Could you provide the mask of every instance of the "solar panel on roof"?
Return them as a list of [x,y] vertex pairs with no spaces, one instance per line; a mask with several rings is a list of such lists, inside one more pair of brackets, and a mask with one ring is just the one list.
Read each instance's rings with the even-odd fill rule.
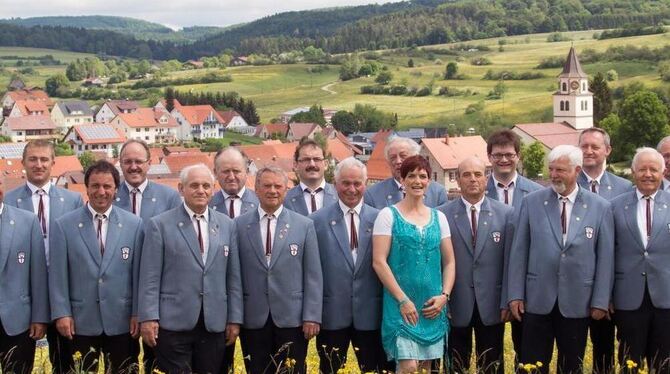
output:
[[80,126],[79,129],[80,133],[86,138],[90,140],[99,139],[103,139],[118,138],[119,136],[115,129],[110,126]]
[[27,143],[0,143],[0,158],[22,158],[23,150]]

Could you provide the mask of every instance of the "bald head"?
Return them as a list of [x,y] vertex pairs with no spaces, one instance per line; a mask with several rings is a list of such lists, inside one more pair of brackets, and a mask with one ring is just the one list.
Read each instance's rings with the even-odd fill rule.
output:
[[479,202],[484,196],[486,184],[486,166],[483,160],[475,157],[469,157],[462,161],[458,166],[458,171],[457,182],[461,191],[463,198],[472,204]]
[[220,151],[215,157],[214,171],[217,180],[222,189],[229,195],[238,195],[242,189],[246,185],[247,175],[247,158],[241,151],[233,147],[230,147]]

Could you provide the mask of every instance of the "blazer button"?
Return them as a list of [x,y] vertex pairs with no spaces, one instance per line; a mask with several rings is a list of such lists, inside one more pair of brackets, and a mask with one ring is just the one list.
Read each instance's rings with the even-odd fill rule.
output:
[[96,303],[100,303],[100,299],[96,299]]
[[648,251],[645,251],[644,254],[645,258],[646,257],[649,255]]
[[102,284],[103,283],[103,279],[101,278],[99,278],[98,283]]
[[646,276],[647,275],[646,272],[642,272],[641,274],[642,276]]
[[560,255],[562,256],[560,257],[565,258],[566,256],[566,254],[564,253]]
[[203,294],[205,293],[201,292],[199,294],[201,297],[205,295]]

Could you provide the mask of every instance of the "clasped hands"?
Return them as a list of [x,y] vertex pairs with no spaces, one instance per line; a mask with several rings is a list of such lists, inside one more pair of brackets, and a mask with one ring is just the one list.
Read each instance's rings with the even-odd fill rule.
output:
[[[434,319],[439,315],[447,303],[447,296],[443,294],[441,295],[433,296],[424,304],[421,310],[423,316],[428,319]],[[414,326],[418,323],[418,313],[416,308],[412,301],[407,298],[404,302],[401,302],[400,309],[400,313],[405,323]]]

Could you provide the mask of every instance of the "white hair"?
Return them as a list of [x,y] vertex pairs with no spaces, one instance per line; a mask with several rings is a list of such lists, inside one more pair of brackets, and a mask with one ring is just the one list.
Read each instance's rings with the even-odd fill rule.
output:
[[665,161],[662,155],[656,150],[650,147],[642,147],[637,149],[632,161],[631,167],[634,172],[636,170],[636,166],[639,161],[639,158],[643,155],[649,154],[656,158],[658,162],[661,167],[661,172],[665,172]]
[[288,183],[288,177],[284,170],[278,167],[270,165],[271,166],[266,166],[260,169],[256,172],[255,182],[255,186],[259,186],[262,175],[266,173],[273,173],[273,174],[281,176],[283,180],[283,182],[286,186]]
[[362,176],[364,181],[368,180],[367,179],[367,167],[361,162],[352,156],[343,160],[339,163],[337,165],[334,172],[334,177],[336,181],[339,181],[341,172],[344,169],[356,168],[361,170]]
[[670,142],[670,136],[665,136],[667,137],[662,138],[659,142],[657,146],[656,150],[660,152],[661,150],[661,148],[665,143]]
[[556,161],[561,158],[567,157],[570,163],[571,167],[582,167],[583,163],[583,154],[580,148],[576,146],[572,145],[560,145],[551,150],[548,156],[548,162],[550,163]]
[[212,181],[213,182],[216,180],[212,172],[206,165],[202,163],[192,165],[188,166],[181,170],[179,177],[180,179],[181,184],[183,185],[187,184],[187,180],[190,172],[197,169],[201,169],[205,170]]
[[393,136],[388,140],[384,149],[384,154],[386,159],[388,160],[388,153],[391,147],[397,143],[401,143],[407,145],[410,149],[411,154],[407,156],[411,156],[418,155],[420,152],[421,148],[418,143],[411,139],[398,136]]

